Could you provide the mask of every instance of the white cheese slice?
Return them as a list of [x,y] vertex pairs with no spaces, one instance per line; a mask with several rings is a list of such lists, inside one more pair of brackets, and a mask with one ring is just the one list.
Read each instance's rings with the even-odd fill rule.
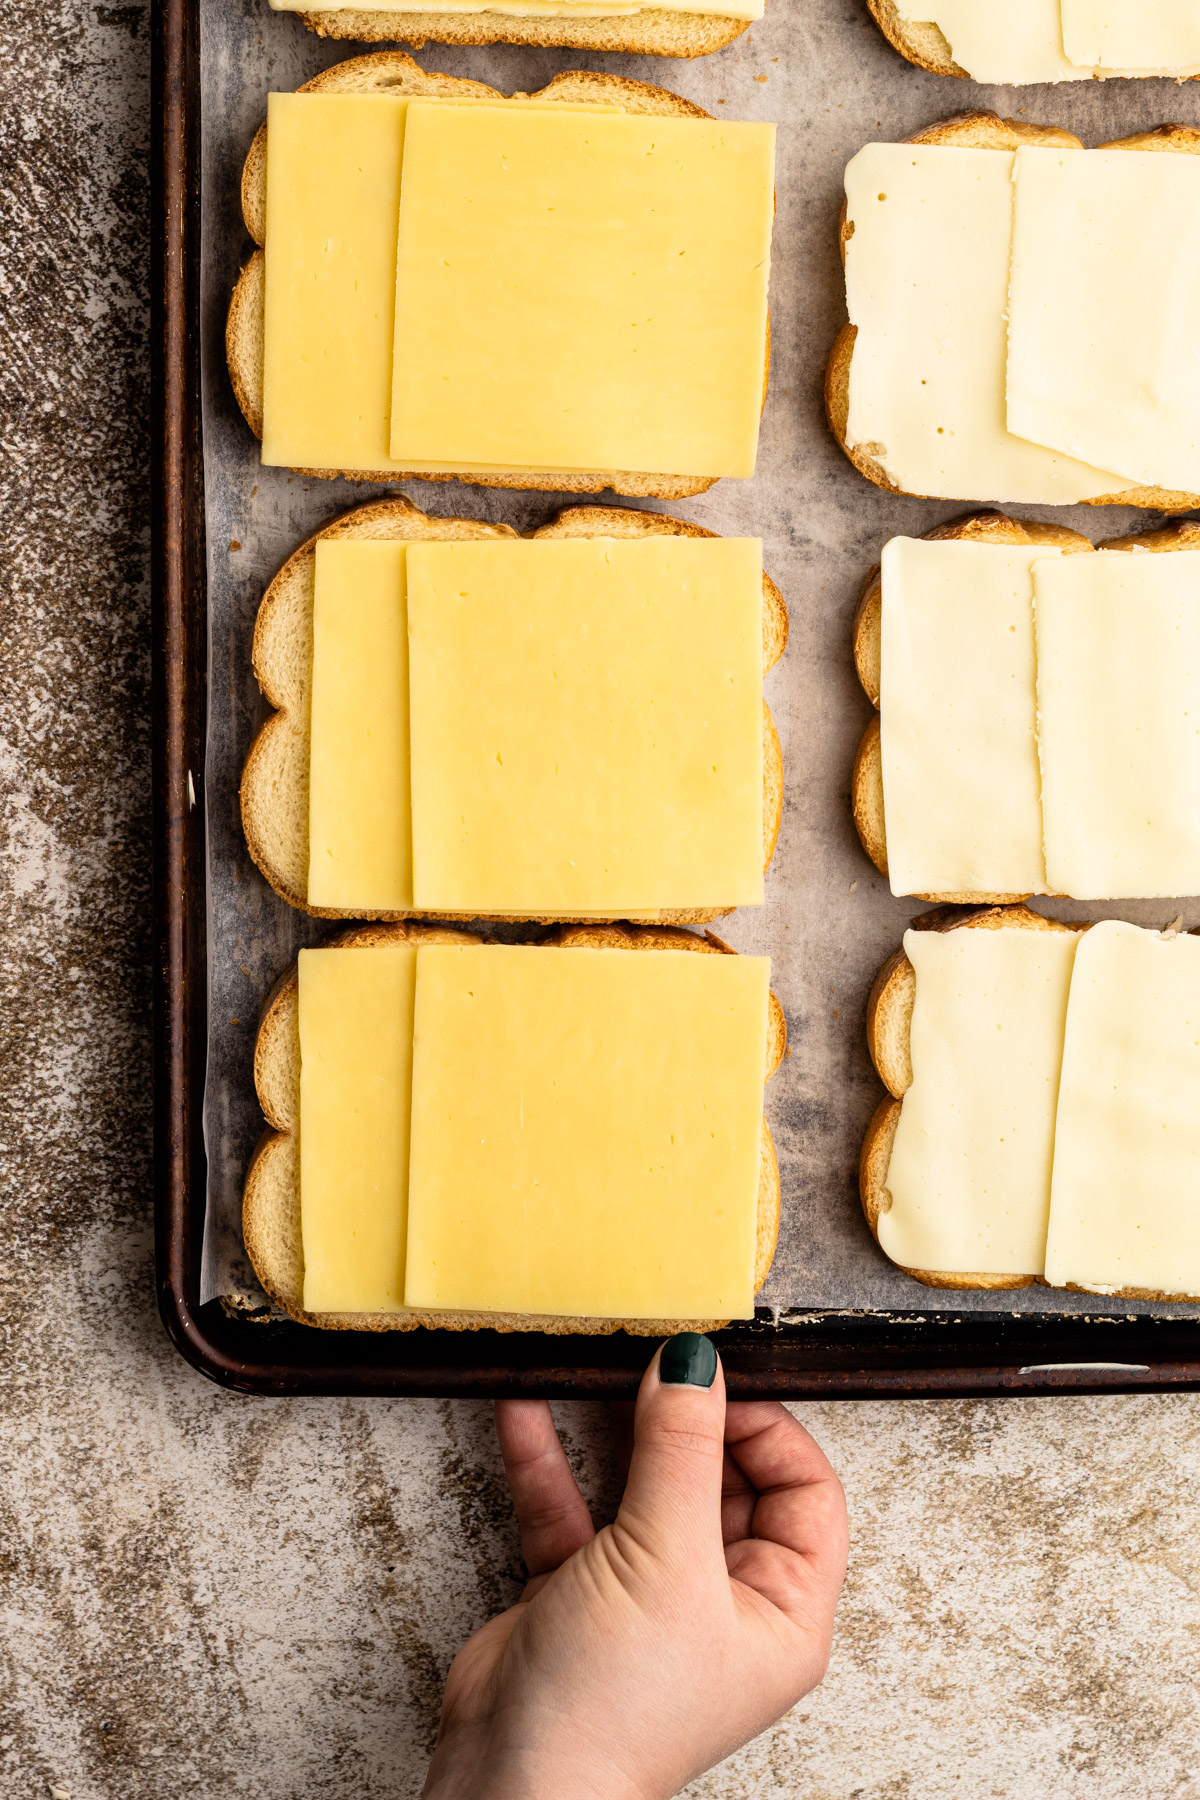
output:
[[992,0],[899,0],[897,10],[902,21],[936,24],[948,42],[954,61],[978,82],[1013,85],[1087,79],[1092,69],[1078,67],[1064,52],[1059,0],[1007,0],[1003,7]]
[[1021,148],[1014,164],[1015,209],[1008,337],[1007,421],[1010,430],[1078,458],[1120,470],[1127,480],[1190,493],[1200,491],[1200,156],[1156,152]]
[[1106,71],[1136,68],[1178,75],[1193,74],[1200,63],[1200,9],[1195,0],[1061,0],[1062,36],[1066,55],[1075,63],[1091,63]]
[[1200,892],[1200,551],[1162,555],[1113,553],[1036,562],[1034,569],[1039,731],[1047,875],[1052,890],[1083,899],[1188,895]]
[[1094,927],[1080,942],[1068,1008],[1055,1144],[1052,1199],[1045,1272],[1050,1284],[1101,1292],[1130,1289],[1175,1295],[1200,1295],[1200,940],[1186,935],[1171,939],[1111,920]]
[[858,328],[849,375],[848,444],[872,454],[902,491],[947,499],[1065,504],[1121,490],[1131,483],[1011,433],[1006,422],[1006,318],[1012,219],[1012,152],[930,145],[871,144],[854,157],[845,172],[849,223],[853,226],[846,253],[846,292],[850,322]]
[[881,721],[884,800],[890,882],[893,894],[1029,893],[1046,891],[1037,749],[1032,567],[1044,548],[898,538],[885,545],[882,561]]
[[904,1099],[887,1178],[892,1205],[877,1221],[879,1243],[887,1255],[904,1267],[944,1273],[1039,1274],[1043,1270],[1061,1053],[1070,980],[1079,935],[1071,931],[973,928],[944,933],[908,931],[903,945],[916,971],[916,996],[911,1028],[912,1083]]

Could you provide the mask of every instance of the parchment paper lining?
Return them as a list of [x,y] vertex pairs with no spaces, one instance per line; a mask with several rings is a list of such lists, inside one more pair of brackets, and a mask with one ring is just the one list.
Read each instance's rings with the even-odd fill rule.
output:
[[[967,508],[888,496],[867,485],[837,450],[823,422],[820,373],[845,309],[835,233],[844,164],[865,141],[899,139],[928,122],[974,106],[1070,127],[1091,145],[1196,112],[1194,91],[1158,80],[1035,89],[990,89],[915,72],[889,49],[858,0],[768,0],[767,17],[726,51],[691,63],[508,48],[470,50],[428,45],[417,58],[427,68],[484,80],[507,92],[540,88],[560,68],[597,68],[670,87],[722,117],[775,120],[780,126],[771,296],[773,363],[755,480],[722,482],[705,497],[661,508],[725,533],[762,535],[767,569],[783,589],[791,614],[791,647],[766,684],[786,756],[786,815],[762,910],[739,913],[719,928],[738,948],[772,956],[773,984],[788,1014],[790,1053],[767,1093],[784,1186],[779,1252],[761,1302],[782,1312],[832,1309],[1197,1314],[1198,1308],[1167,1308],[1031,1289],[1008,1295],[936,1295],[894,1270],[871,1243],[857,1205],[856,1164],[864,1127],[882,1092],[866,1055],[863,1017],[871,979],[920,905],[893,899],[857,844],[846,799],[853,753],[870,710],[851,668],[849,628],[860,580],[889,535],[919,533]],[[322,42],[260,0],[204,0],[202,12],[203,176],[202,279],[204,443],[209,584],[209,727],[205,784],[209,853],[210,1030],[204,1124],[210,1162],[203,1295],[262,1304],[239,1231],[241,1180],[263,1122],[252,1090],[251,1055],[259,1008],[273,980],[302,947],[329,933],[276,898],[251,864],[241,836],[236,795],[241,764],[265,708],[249,667],[252,624],[264,587],[292,548],[323,521],[390,489],[306,480],[259,464],[257,446],[237,411],[224,368],[223,327],[229,293],[250,248],[237,203],[241,163],[272,90],[290,90],[324,67],[371,47]],[[556,511],[554,498],[412,482],[403,488],[420,507],[531,527]],[[1151,926],[1200,923],[1200,898],[1132,906],[1048,906],[1065,917],[1121,916]],[[1144,527],[1146,514],[1078,507],[1021,511],[1070,524],[1096,539]]]

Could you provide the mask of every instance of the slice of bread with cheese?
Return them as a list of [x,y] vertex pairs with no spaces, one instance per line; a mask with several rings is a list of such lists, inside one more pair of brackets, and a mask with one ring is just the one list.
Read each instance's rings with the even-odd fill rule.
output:
[[870,1121],[860,1159],[860,1192],[866,1221],[884,1254],[920,1282],[931,1287],[1003,1289],[1033,1285],[1152,1301],[1195,1300],[1200,1289],[1200,1224],[1194,1204],[1194,1174],[1200,1155],[1200,938],[1170,925],[1163,933],[1109,920],[1096,925],[1064,925],[1017,906],[967,913],[943,909],[915,922],[876,980],[868,1007],[869,1052],[890,1094]]
[[[1193,892],[1200,880],[1200,842],[1194,826],[1194,643],[1200,633],[1200,530],[1191,522],[1093,547],[1078,533],[986,512],[938,528],[923,540],[893,539],[865,582],[854,624],[854,658],[860,681],[877,711],[859,744],[852,781],[852,811],[862,844],[895,893],[951,904],[1001,903],[1051,891],[1086,898],[1168,897]],[[1184,553],[1167,564],[1140,561],[1145,551]]]
[[[401,918],[410,916],[520,918],[561,921],[565,910],[494,912],[484,904],[469,911],[439,905],[427,908],[373,904],[323,904],[311,895],[310,782],[313,736],[314,612],[318,545],[343,543],[520,542],[510,527],[425,515],[403,497],[373,502],[338,518],[303,544],[286,562],[265,593],[256,624],[253,653],[255,674],[268,701],[275,709],[254,736],[241,782],[241,817],[251,855],[276,892],[290,904],[316,916]],[[565,510],[524,540],[535,543],[592,540],[632,543],[656,540],[714,541],[716,534],[665,515],[616,507],[582,506]],[[768,707],[747,695],[746,705],[761,706],[762,766],[761,856],[764,869],[771,862],[782,816],[782,751]],[[762,574],[761,665],[763,675],[781,658],[787,641],[787,610],[777,586]],[[704,923],[731,907],[707,905],[658,909],[655,923]],[[696,695],[691,712],[701,705],[699,679],[700,636],[694,639],[694,664],[688,664],[686,639],[679,640],[675,667],[688,667],[687,689]],[[571,637],[556,649],[547,642],[543,655],[566,655],[565,679],[579,686],[575,671],[586,645]],[[520,839],[526,805],[518,797],[504,802],[518,811],[505,835],[509,860],[522,862]],[[712,804],[685,772],[678,777],[685,782],[694,831],[702,808]],[[653,734],[665,757],[676,713],[665,711]],[[595,813],[595,799],[579,788],[571,797],[573,813]],[[590,839],[602,846],[609,866],[618,846],[603,825]],[[523,688],[522,714],[534,721],[538,685]],[[663,817],[667,851],[677,864],[683,852],[678,834],[671,832]],[[343,798],[335,808],[344,840],[353,818]],[[635,768],[627,776],[648,808],[654,803]],[[724,630],[717,621],[716,668],[722,682]],[[388,758],[390,739],[374,734],[372,756]],[[649,695],[650,713],[667,708],[665,688]],[[600,729],[596,744],[618,743],[610,725]],[[721,835],[728,849],[717,861],[726,868],[734,853],[734,842]],[[702,728],[707,743],[719,727],[715,714]],[[434,749],[444,743],[439,705]],[[684,600],[684,617],[690,617],[699,596]],[[517,680],[514,654],[505,682]],[[477,687],[477,715],[488,697]],[[733,803],[718,796],[724,817]],[[378,798],[378,779],[364,778]],[[446,808],[441,803],[431,822],[435,825]],[[601,907],[588,907],[588,918],[602,913]],[[527,747],[522,761],[531,782]],[[592,691],[584,677],[582,700]],[[725,889],[731,905],[739,897]],[[629,917],[628,906],[615,916]],[[488,756],[497,745],[489,738]],[[738,725],[737,742],[746,734]]]
[[[750,474],[770,359],[766,296],[772,209],[773,126],[714,125],[705,110],[662,88],[603,73],[561,73],[536,94],[505,96],[479,82],[426,73],[405,53],[389,50],[336,65],[271,104],[282,155],[268,232],[268,126],[260,128],[244,164],[241,193],[246,228],[259,247],[241,272],[227,316],[226,355],[235,396],[267,462],[310,475],[375,481],[456,479],[497,487],[676,499],[705,491],[721,473]],[[651,468],[610,467],[605,456],[619,450],[646,455]],[[606,217],[621,210],[621,265],[614,264]],[[528,285],[503,281],[503,266],[515,257]],[[646,311],[625,324],[625,307]]]
[[[954,1233],[944,1256],[928,1258],[950,1265],[944,1268],[914,1267],[887,1234],[896,1217],[889,1181],[905,1098],[914,1087],[913,1021],[919,980],[911,957],[901,948],[882,966],[870,993],[867,1014],[868,1050],[889,1097],[880,1103],[869,1124],[860,1156],[859,1181],[863,1212],[873,1237],[906,1273],[927,1286],[954,1289],[1004,1290],[1035,1285],[1042,1273],[1057,1081],[1045,1098],[1040,1120],[1033,1121],[1028,1078],[1036,1047],[1018,1046],[1013,1061],[1018,1077],[1005,1118],[1005,1046],[996,1021],[980,1009],[977,996],[961,978],[952,991],[977,1018],[983,1044],[964,1041],[971,1019],[957,1019],[963,1036],[940,1044],[936,1027],[947,1022],[940,1014],[925,1048],[933,1064],[923,1079],[944,1089],[957,1071],[962,1085],[954,1097],[958,1137],[945,1150],[958,1158],[942,1173],[943,1191],[918,1194],[904,1210],[917,1243],[935,1247],[949,1224]],[[1033,1166],[1019,1160],[1001,1176],[989,1173],[998,1211],[1002,1201],[1023,1216],[1012,1222],[1018,1267],[1001,1272],[978,1266],[954,1266],[964,1238],[976,1237],[995,1249],[994,1220],[989,1219],[989,1175],[980,1175],[979,1162],[994,1146],[988,1135],[1011,1142],[1024,1121],[1040,1128],[1031,1150]],[[1041,934],[1055,940],[1048,950],[1068,949],[1078,933],[1021,906],[963,912],[945,907],[912,922],[911,933]],[[1005,969],[994,1003],[1025,1014],[1031,1010],[1031,994]],[[924,1120],[914,1122],[926,1147],[929,1142]],[[937,1116],[944,1128],[949,1107],[945,1105]],[[985,949],[1001,948],[999,934]],[[1008,1016],[1003,1021],[1013,1031],[1018,1021]],[[953,996],[945,1007],[953,1020]],[[1055,996],[1061,1014],[1064,995]]]
[[708,55],[729,45],[763,14],[763,7],[748,0],[745,9],[712,10],[688,5],[627,4],[622,0],[520,0],[511,7],[472,0],[446,9],[407,10],[389,5],[330,7],[286,0],[271,0],[279,10],[295,11],[308,29],[321,37],[385,43],[401,42],[420,50],[428,41],[459,45],[509,44],[575,48],[598,52],[690,58]]
[[[882,565],[876,565],[865,578],[853,624],[853,652],[857,677],[876,711],[865,730],[855,757],[851,783],[851,802],[854,821],[862,846],[881,875],[889,875],[880,717],[882,590]],[[924,536],[930,542],[962,541],[985,544],[1057,549],[1065,555],[1092,551],[1088,539],[1065,527],[1013,519],[995,510],[964,517],[933,529]],[[949,891],[917,894],[916,898],[944,904],[1002,904],[1028,898],[1028,891]]]
[[871,13],[893,47],[911,63],[932,73],[992,84],[1027,84],[1129,77],[1168,77],[1175,80],[1197,79],[1200,61],[1200,17],[1176,0],[1009,0],[1004,8],[980,4],[978,0],[866,0]]
[[[663,1335],[681,1328],[711,1329],[727,1321],[512,1314],[486,1311],[405,1310],[398,1303],[372,1313],[306,1310],[304,1241],[301,1206],[301,993],[296,965],[275,986],[264,1007],[255,1050],[255,1084],[269,1126],[256,1151],[245,1183],[243,1221],[246,1246],[257,1275],[271,1298],[299,1322],[326,1329],[407,1330],[421,1325],[451,1329],[537,1330],[558,1334],[576,1332],[607,1334],[622,1328],[638,1335]],[[548,939],[558,957],[584,952],[733,954],[718,939],[669,928],[566,926]],[[779,1221],[779,1174],[769,1128],[759,1120],[758,1176],[752,1251],[754,1291],[765,1279],[774,1253]],[[357,927],[328,942],[326,950],[385,951],[401,946],[480,946],[481,940],[458,930],[420,924],[378,924]],[[768,989],[763,1078],[768,1080],[782,1058],[787,1037],[782,1009]],[[565,1143],[561,1170],[550,1175],[553,1186],[561,1173],[562,1230],[571,1233],[568,1199],[571,1180],[587,1160],[579,1144]],[[653,1117],[656,1077],[650,1068],[633,1070]],[[497,1132],[537,1124],[521,1097],[521,1121],[494,1121]],[[645,1148],[653,1157],[656,1143],[677,1115],[659,1121]],[[466,1204],[470,1176],[457,1179],[455,1189]],[[459,1075],[446,1070],[452,1107]],[[488,957],[513,956],[513,950],[489,945]],[[355,1086],[366,1110],[373,1102],[365,1086]],[[544,1109],[547,1098],[529,1095],[529,1105]],[[421,998],[417,1000],[417,1035],[422,1031]],[[615,1265],[623,1261],[620,1245],[610,1252]],[[609,1119],[604,1128],[619,1137],[621,1132]],[[451,1134],[470,1128],[451,1122]],[[732,1192],[723,1205],[734,1207]]]
[[[1200,135],[1186,126],[1167,126],[1087,152],[1071,133],[979,111],[939,122],[898,145],[869,145],[849,165],[840,234],[850,320],[835,340],[824,377],[827,417],[837,442],[862,475],[887,491],[961,500],[1138,506],[1179,513],[1200,505],[1200,448],[1191,442],[1190,295],[1182,246],[1191,230],[1185,222],[1173,244],[1163,243],[1157,213],[1187,212],[1173,193],[1183,175],[1192,205],[1200,203],[1191,168],[1167,171],[1149,151],[1194,155]],[[1139,200],[1115,202],[1109,213],[1065,196],[1070,183],[1121,186],[1121,172],[1139,185]],[[1147,284],[1141,245],[1114,248],[1110,239],[1129,230],[1132,217],[1164,265]],[[1063,366],[1083,358],[1089,371],[1065,397],[1060,393]],[[1063,297],[1072,281],[1081,282],[1079,308],[1096,314],[1083,328]],[[1124,474],[1098,462],[1100,442],[1123,460]],[[1142,365],[1155,358],[1171,370],[1166,379],[1149,380]],[[1064,220],[1096,256],[1077,253]]]

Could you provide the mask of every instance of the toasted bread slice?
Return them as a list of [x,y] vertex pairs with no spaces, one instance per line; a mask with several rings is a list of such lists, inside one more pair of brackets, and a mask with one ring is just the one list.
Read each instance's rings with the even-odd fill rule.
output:
[[[867,1021],[868,1048],[873,1063],[890,1096],[877,1107],[868,1126],[859,1161],[860,1200],[867,1225],[878,1243],[878,1219],[891,1206],[887,1177],[904,1095],[912,1082],[910,1031],[916,992],[916,973],[902,947],[887,960],[876,978],[868,1000]],[[984,908],[966,914],[944,907],[914,920],[910,929],[945,931],[960,929],[1023,929],[1039,931],[1076,931],[1087,927],[1068,925],[1043,917],[1022,905]],[[904,1268],[904,1272],[928,1287],[961,1290],[1010,1290],[1038,1284],[1038,1274],[1000,1276],[979,1272],[946,1272]]]
[[[663,88],[613,75],[589,72],[562,72],[534,95],[505,95],[481,82],[426,72],[404,51],[384,51],[352,59],[325,70],[295,90],[300,93],[337,92],[500,100],[536,98],[565,102],[618,104],[625,112],[710,119],[706,110]],[[241,271],[227,314],[225,349],[230,378],[239,407],[254,436],[262,439],[263,401],[267,127],[264,122],[254,138],[242,169],[241,200],[246,229],[259,247]],[[393,483],[408,478],[440,482],[457,481],[497,488],[591,494],[610,488],[622,496],[675,499],[698,495],[714,485],[716,478],[627,471],[578,472],[517,470],[510,472],[423,470],[416,467],[404,470],[297,469],[293,472],[311,477]],[[769,375],[770,328],[768,323],[764,353],[763,403]]]
[[[542,1331],[551,1334],[607,1335],[622,1329],[639,1336],[665,1336],[682,1329],[713,1330],[729,1321],[633,1320],[455,1313],[311,1314],[303,1309],[303,1248],[301,1239],[298,1135],[300,1061],[297,965],[293,965],[272,990],[263,1009],[255,1048],[254,1071],[257,1094],[269,1124],[256,1149],[245,1181],[242,1228],[253,1270],[269,1296],[298,1322],[324,1329],[383,1331],[433,1327],[454,1330]],[[564,927],[546,940],[563,946],[620,950],[674,950],[734,954],[720,939],[662,927],[640,928],[606,925]],[[760,1288],[770,1268],[778,1236],[780,1204],[779,1172],[771,1135],[764,1117],[760,1154],[755,1289]],[[353,928],[329,941],[330,946],[367,947],[406,942],[476,943],[481,940],[461,931],[419,924],[377,924]],[[776,1071],[786,1048],[786,1026],[781,1006],[771,994],[764,1081]]]
[[[1081,149],[1083,141],[1064,129],[1002,118],[994,113],[982,110],[957,115],[916,132],[904,142],[965,148],[1016,150],[1024,144]],[[850,447],[847,441],[850,371],[858,328],[848,323],[838,332],[827,363],[824,380],[825,409],[830,429],[847,458],[873,484],[891,493],[903,493],[865,446]],[[1200,495],[1150,486],[1135,486],[1080,502],[1092,506],[1120,505],[1178,513],[1200,507]],[[1102,145],[1098,148],[1148,150],[1193,154],[1200,152],[1200,131],[1184,125],[1165,124],[1152,131]],[[843,199],[839,223],[839,241],[843,265],[852,228]]]
[[[864,850],[881,874],[888,876],[880,723],[877,714],[867,725],[855,756],[851,785],[851,803],[855,825]],[[976,512],[936,527],[923,535],[930,541],[960,540],[1013,545],[1043,544],[1067,554],[1091,552],[1093,546],[1082,534],[1061,526],[1013,519],[998,510]],[[877,563],[864,580],[853,624],[854,661],[861,684],[876,710],[880,701],[882,570]],[[1010,904],[1030,897],[1025,893],[921,893],[914,898],[942,904],[993,905]]]
[[[931,21],[911,21],[901,18],[894,0],[866,0],[869,10],[887,39],[898,52],[915,66],[935,74],[972,80],[968,71],[954,62],[951,47],[940,28]],[[1080,67],[1079,79],[1091,79],[1091,70]],[[1179,80],[1195,80],[1196,75],[1170,77]]]
[[954,62],[950,44],[938,26],[932,22],[903,20],[894,0],[867,0],[870,12],[887,39],[900,54],[916,66],[934,74],[969,79],[969,72]]
[[731,16],[682,12],[650,7],[636,14],[586,17],[523,17],[499,8],[475,14],[432,11],[376,10],[351,7],[298,13],[307,28],[322,37],[370,42],[403,42],[418,50],[428,41],[458,45],[512,44],[578,48],[593,51],[692,59],[726,47],[746,31],[752,21]]
[[[240,792],[243,827],[252,859],[281,898],[313,916],[397,919],[423,916],[418,913],[317,907],[308,903],[310,712],[315,545],[319,539],[348,537],[396,540],[514,538],[512,527],[427,515],[400,496],[371,503],[342,515],[309,539],[291,556],[269,586],[260,606],[252,648],[255,675],[274,710],[255,735],[244,766]],[[583,506],[564,510],[529,537],[716,536],[703,528],[665,515],[617,507]],[[783,790],[782,755],[772,716],[763,703],[763,868],[771,863],[782,818]],[[763,574],[763,674],[781,658],[787,642],[788,614],[780,590]],[[654,923],[705,923],[732,908],[664,911],[653,918]],[[509,918],[513,915],[445,915],[437,917]],[[538,915],[535,922],[556,922],[563,915]]]
[[[877,711],[866,727],[856,753],[851,780],[851,803],[855,826],[864,850],[881,875],[888,875],[880,722]],[[990,510],[967,515],[923,534],[928,541],[961,540],[1007,544],[1042,544],[1066,554],[1090,553],[1093,547],[1087,537],[1064,526],[1013,519],[998,511]],[[853,655],[859,681],[875,709],[880,705],[882,570],[877,563],[865,578],[853,622]],[[1200,522],[1181,520],[1148,532],[1108,540],[1097,547],[1105,551],[1166,553],[1200,549]],[[932,893],[913,896],[936,904],[1005,905],[1029,898],[1027,894],[979,893]]]

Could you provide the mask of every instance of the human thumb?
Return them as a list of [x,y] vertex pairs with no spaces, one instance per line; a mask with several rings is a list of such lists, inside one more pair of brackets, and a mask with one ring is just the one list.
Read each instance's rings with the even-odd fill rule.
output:
[[693,1332],[682,1332],[665,1342],[643,1376],[634,1413],[634,1441],[625,1494],[620,1509],[619,1520],[652,1549],[666,1554],[694,1552],[698,1545],[722,1549],[720,1510],[724,1459],[725,1385],[720,1360],[710,1338]]

